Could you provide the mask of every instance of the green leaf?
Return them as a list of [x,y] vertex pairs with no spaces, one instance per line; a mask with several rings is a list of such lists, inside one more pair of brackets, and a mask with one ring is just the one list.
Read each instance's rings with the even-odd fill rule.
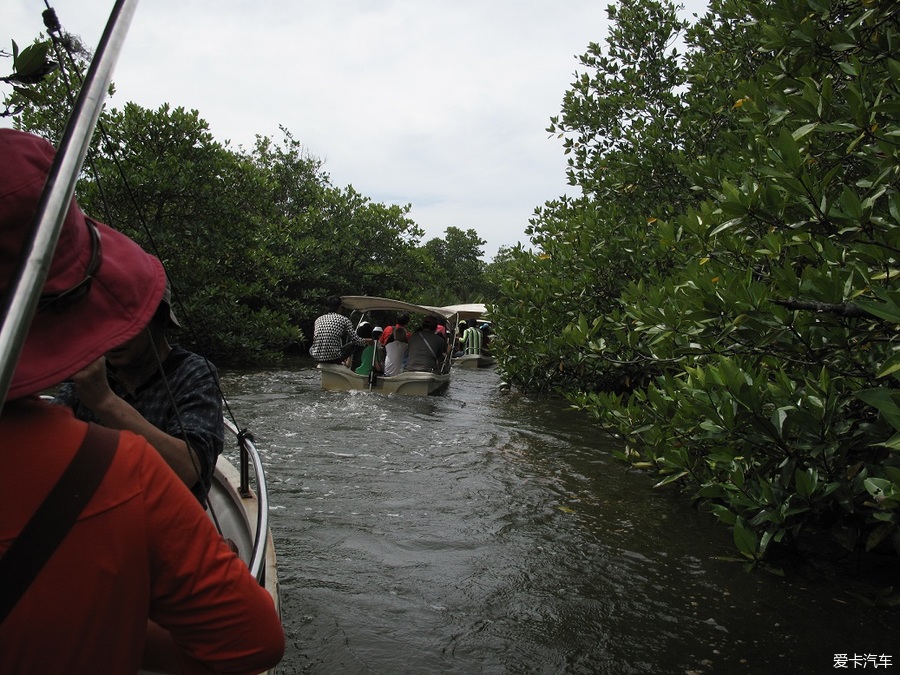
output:
[[900,405],[898,405],[898,397],[900,397],[900,393],[895,390],[886,388],[874,388],[857,391],[856,396],[868,404],[878,409],[892,427],[897,430],[900,430]]
[[772,426],[780,436],[783,434],[783,430],[784,424],[788,417],[788,412],[789,408],[785,407],[781,407],[774,411],[771,417],[770,422]]
[[42,69],[47,61],[47,56],[50,45],[49,42],[41,42],[30,45],[20,52],[18,56],[14,59],[14,67],[17,74],[23,76],[28,76]]
[[861,203],[859,198],[855,191],[845,187],[841,197],[841,207],[844,213],[856,220],[862,219],[862,212]]
[[877,302],[863,299],[859,299],[853,302],[862,309],[880,318],[900,324],[900,309],[895,305],[882,302]]
[[798,141],[808,135],[819,126],[818,122],[813,123],[807,124],[801,127],[792,133],[792,136],[795,141]]
[[870,551],[875,548],[891,534],[897,530],[897,523],[890,522],[892,523],[884,523],[875,528],[868,537],[866,544],[866,551]]
[[864,485],[869,494],[878,501],[891,497],[894,493],[894,487],[892,482],[886,479],[873,477],[865,479]]
[[803,498],[808,500],[815,491],[818,481],[818,473],[813,467],[804,471],[797,469],[795,472],[795,484],[798,494]]
[[782,127],[779,137],[778,146],[777,146],[784,163],[792,170],[796,170],[800,168],[802,163],[798,145],[792,135],[786,128]]
[[685,470],[672,474],[668,476],[654,485],[655,489],[656,488],[669,484],[689,475],[689,472]]
[[756,534],[741,517],[737,517],[734,526],[733,534],[735,543],[739,551],[747,558],[754,559],[757,557],[757,538]]
[[722,522],[727,525],[735,525],[737,518],[734,513],[724,506],[717,504],[713,504],[710,508],[716,517]]
[[900,352],[897,352],[882,363],[877,373],[877,377],[884,377],[900,370]]

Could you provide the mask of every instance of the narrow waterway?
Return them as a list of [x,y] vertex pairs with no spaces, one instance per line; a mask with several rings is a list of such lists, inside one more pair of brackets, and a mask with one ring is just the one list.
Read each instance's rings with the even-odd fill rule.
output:
[[674,492],[652,490],[652,478],[628,470],[610,455],[611,441],[562,403],[551,404],[500,391],[494,370],[455,370],[449,390],[442,396],[421,398],[321,391],[318,371],[306,363],[279,370],[223,373],[223,385],[235,418],[254,432],[268,470],[272,523],[276,544],[288,651],[279,673],[371,674],[658,673],[825,673],[840,668],[900,672],[900,611],[869,606],[856,597],[852,580],[746,572],[735,556],[729,531]]

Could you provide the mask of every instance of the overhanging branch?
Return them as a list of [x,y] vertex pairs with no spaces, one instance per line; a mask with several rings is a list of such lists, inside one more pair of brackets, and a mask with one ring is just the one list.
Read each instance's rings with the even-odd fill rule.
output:
[[879,319],[875,315],[850,302],[836,303],[827,303],[815,301],[804,301],[793,298],[785,300],[772,300],[773,303],[792,310],[800,310],[829,313],[851,318],[858,318]]

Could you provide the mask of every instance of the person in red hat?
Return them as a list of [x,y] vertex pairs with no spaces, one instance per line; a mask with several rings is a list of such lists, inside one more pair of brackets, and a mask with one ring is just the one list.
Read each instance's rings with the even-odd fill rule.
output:
[[[2,468],[0,483],[0,673],[135,673],[141,668],[186,672],[258,672],[275,666],[284,654],[284,632],[274,602],[223,540],[197,500],[145,438],[127,430],[113,431],[75,419],[70,409],[41,400],[39,393],[65,380],[143,331],[159,307],[167,284],[161,263],[124,235],[84,215],[73,198],[63,225],[40,300],[19,357],[0,417]],[[6,293],[55,154],[54,146],[34,135],[0,128],[0,292]],[[62,530],[58,543],[46,550],[41,530]],[[49,509],[60,494],[83,499],[76,509],[67,501]],[[71,522],[61,529],[56,523],[68,516]]]

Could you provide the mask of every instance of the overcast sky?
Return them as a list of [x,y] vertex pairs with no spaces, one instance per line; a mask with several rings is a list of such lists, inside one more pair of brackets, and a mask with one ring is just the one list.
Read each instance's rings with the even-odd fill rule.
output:
[[[423,242],[442,235],[448,226],[479,232],[488,261],[502,245],[528,244],[524,231],[535,208],[564,194],[576,195],[578,190],[566,185],[562,142],[545,133],[579,67],[576,57],[606,37],[606,0],[375,0],[146,0],[140,2],[114,75],[117,92],[110,104],[121,108],[128,100],[154,110],[164,103],[198,110],[217,140],[250,149],[256,134],[280,138],[279,125],[285,126],[313,157],[321,158],[334,186],[350,186],[378,203],[413,205],[409,216],[426,232]],[[80,35],[89,48],[95,49],[113,0],[50,0],[65,31]],[[11,38],[24,47],[43,29],[41,0],[3,0],[0,47],[9,52]],[[687,15],[705,8],[704,0],[686,0]]]

